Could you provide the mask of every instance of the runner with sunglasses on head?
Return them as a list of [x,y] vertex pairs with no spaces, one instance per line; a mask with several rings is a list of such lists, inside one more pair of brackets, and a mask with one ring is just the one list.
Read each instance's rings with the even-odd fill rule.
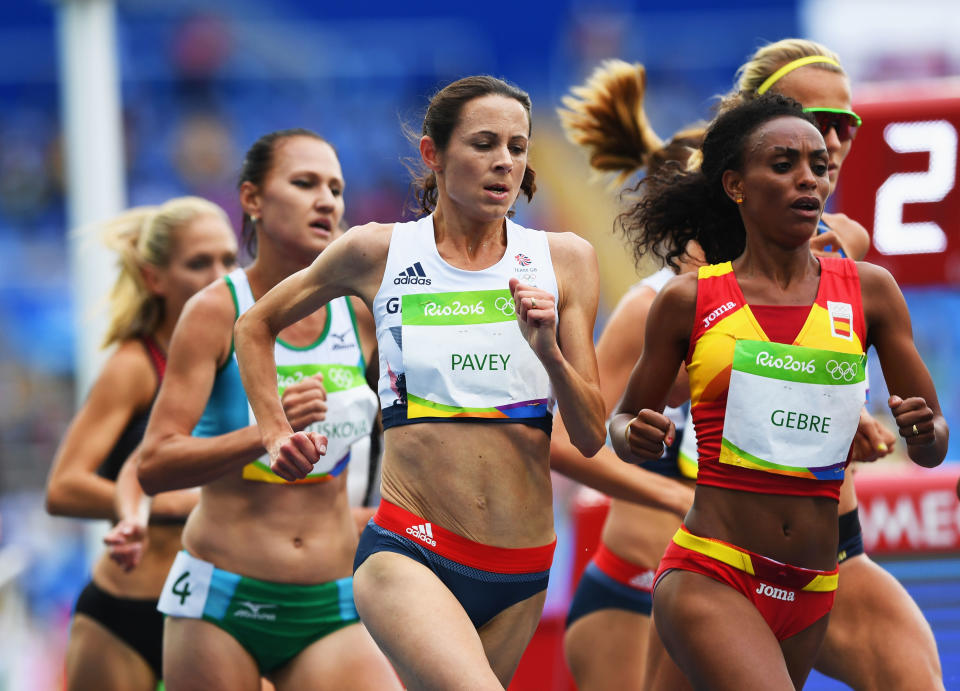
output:
[[[617,665],[609,663],[627,645],[632,651],[642,647],[649,621],[649,583],[642,577],[645,570],[656,564],[677,525],[676,512],[653,509],[648,494],[660,490],[660,483],[651,483],[635,468],[616,469],[601,461],[605,452],[587,460],[562,443],[562,421],[558,421],[552,454],[553,468],[611,495],[611,508],[605,523],[600,551],[582,580],[571,608],[565,644],[568,660],[577,682],[584,688],[641,688],[639,680],[646,674],[642,688],[678,689],[686,683],[653,634],[646,655],[635,654],[638,665]],[[904,680],[900,688],[908,688],[908,678],[939,679],[939,665],[932,633],[903,587],[866,558],[853,558],[862,547],[856,515],[852,481],[846,480],[841,500],[841,573],[856,572],[852,581],[841,579],[838,599],[818,666],[860,689],[878,688],[875,680]],[[644,68],[613,60],[597,70],[586,85],[574,89],[561,114],[571,139],[589,150],[591,164],[600,171],[621,174],[621,180],[640,167],[654,173],[669,159],[684,164],[702,139],[703,129],[694,127],[680,132],[664,145],[652,130],[643,112]],[[642,339],[636,338],[636,323],[644,320],[655,290],[642,284],[626,295],[614,312],[597,346],[604,399],[614,402],[620,394],[623,380],[642,350]],[[833,64],[827,76],[828,87],[811,92],[812,102],[825,104],[817,123],[826,136],[832,190],[860,119],[849,114],[849,89],[844,74]],[[810,56],[836,57],[814,42],[790,39],[765,46],[741,70],[759,85],[784,64]],[[820,222],[820,235],[811,244],[817,254],[842,254],[862,259],[870,240],[864,228],[840,214],[823,214],[833,227]],[[864,413],[855,442],[853,458],[872,461],[893,445],[888,431]],[[905,633],[906,661],[885,653],[901,643],[883,624],[852,639],[849,634],[870,611],[881,611],[881,605],[848,607],[848,603],[869,602],[880,595],[886,617]],[[679,440],[681,465],[687,477],[695,477],[696,441],[689,419]],[[827,661],[854,645],[859,652],[842,656],[849,661],[840,670]],[[648,466],[675,477],[682,475],[677,466],[663,463],[666,458]],[[671,489],[660,494],[662,505],[669,507],[678,490]],[[604,642],[610,640],[610,658],[603,656]],[[911,668],[922,672],[909,677]]]
[[905,302],[891,275],[881,268],[841,258],[812,256],[809,245],[829,191],[827,147],[812,118],[793,100],[770,94],[724,107],[705,132],[700,165],[686,169],[675,166],[643,180],[645,194],[633,208],[624,226],[641,253],[652,252],[672,264],[692,239],[700,244],[710,265],[670,281],[651,305],[643,352],[609,428],[618,456],[634,461],[658,457],[674,437],[674,426],[661,412],[681,362],[687,365],[700,462],[694,503],[661,560],[654,586],[654,616],[660,639],[694,687],[793,689],[802,686],[818,654],[837,586],[837,500],[864,401],[866,347],[875,346],[892,394],[888,402],[913,461],[928,468],[941,463],[945,454],[948,433],[930,377],[913,344]]

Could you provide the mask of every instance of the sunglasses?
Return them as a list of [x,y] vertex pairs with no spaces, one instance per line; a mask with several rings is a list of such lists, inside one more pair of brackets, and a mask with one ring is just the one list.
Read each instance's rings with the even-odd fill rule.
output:
[[840,109],[814,107],[810,108],[804,108],[804,112],[812,114],[816,121],[817,126],[823,136],[827,136],[831,128],[835,129],[839,142],[845,142],[854,138],[859,127],[862,123],[862,118],[852,111]]

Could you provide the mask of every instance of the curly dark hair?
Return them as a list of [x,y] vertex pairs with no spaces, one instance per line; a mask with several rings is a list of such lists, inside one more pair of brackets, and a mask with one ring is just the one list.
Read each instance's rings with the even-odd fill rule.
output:
[[747,141],[754,131],[770,120],[785,116],[796,117],[814,124],[813,116],[804,112],[800,103],[779,94],[772,93],[723,108],[707,128],[701,148],[702,158],[699,168],[689,168],[679,161],[668,161],[641,180],[633,190],[640,198],[617,219],[617,225],[632,244],[636,261],[650,252],[678,271],[677,259],[682,256],[689,241],[697,240],[710,264],[733,260],[745,250],[745,229],[737,206],[723,191],[722,176],[726,170],[742,171]]

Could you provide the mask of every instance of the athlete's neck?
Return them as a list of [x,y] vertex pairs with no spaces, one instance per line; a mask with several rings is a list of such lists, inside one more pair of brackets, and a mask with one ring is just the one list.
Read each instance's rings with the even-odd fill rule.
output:
[[245,270],[255,301],[284,279],[309,265],[309,261],[303,258],[286,255],[269,245],[259,247],[257,257]]
[[751,242],[749,236],[745,250],[732,264],[734,270],[740,278],[765,278],[786,292],[793,284],[806,280],[812,275],[819,275],[819,264],[807,245],[794,248],[785,248],[766,243]]
[[433,215],[434,235],[436,246],[445,260],[460,258],[472,263],[488,264],[492,258],[494,264],[502,257],[507,243],[506,236],[506,223],[503,217],[492,219],[472,219],[463,214],[450,211],[452,203],[441,198]]

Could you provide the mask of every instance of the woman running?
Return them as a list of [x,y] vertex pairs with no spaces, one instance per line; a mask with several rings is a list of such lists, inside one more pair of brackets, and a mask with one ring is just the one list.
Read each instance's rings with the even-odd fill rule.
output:
[[323,688],[396,689],[396,677],[358,619],[353,603],[350,571],[357,544],[357,531],[348,506],[345,471],[353,442],[370,434],[376,413],[376,398],[365,377],[375,349],[372,319],[363,304],[349,298],[326,301],[285,328],[276,346],[277,364],[271,375],[273,390],[282,394],[284,415],[296,429],[322,430],[330,441],[327,457],[304,472],[304,482],[290,483],[271,472],[239,379],[233,346],[234,322],[278,282],[309,265],[332,241],[344,212],[344,180],[333,146],[313,132],[298,129],[275,132],[262,137],[247,151],[239,183],[246,239],[254,243],[256,260],[200,292],[186,307],[172,339],[168,370],[144,438],[139,477],[147,493],[202,485],[200,501],[183,530],[184,547],[171,568],[158,607],[167,616],[164,634],[164,677],[168,689],[259,689],[261,674],[281,689]]
[[700,463],[694,504],[661,561],[654,587],[654,615],[661,641],[696,688],[800,688],[810,671],[825,632],[837,580],[837,502],[843,474],[863,404],[865,348],[875,346],[891,392],[889,404],[912,459],[929,468],[944,460],[948,431],[929,375],[913,344],[905,302],[891,276],[884,269],[839,258],[812,256],[809,245],[829,191],[829,154],[814,119],[793,100],[769,94],[724,110],[706,131],[699,170],[667,170],[644,180],[649,193],[634,207],[631,231],[641,251],[653,251],[671,263],[691,239],[699,242],[710,265],[670,282],[651,305],[644,351],[609,429],[617,454],[630,461],[658,457],[674,436],[673,425],[660,411],[680,363],[687,363]]
[[[551,466],[557,470],[612,497],[598,548],[577,585],[566,622],[564,645],[567,663],[579,689],[645,689],[644,674],[659,668],[656,655],[664,656],[660,646],[650,647],[653,576],[663,551],[693,500],[693,481],[682,477],[678,464],[679,438],[660,458],[638,465],[624,464],[608,445],[592,458],[584,458],[566,439],[562,419],[557,419],[552,441]],[[632,172],[643,167],[651,175],[669,161],[685,162],[701,145],[702,127],[676,133],[669,143],[661,142],[647,122],[643,109],[645,74],[642,67],[611,60],[595,71],[586,85],[575,88],[559,114],[570,139],[589,150],[591,165],[601,172],[618,174],[621,184]],[[615,408],[631,372],[643,349],[643,329],[654,296],[675,273],[669,266],[638,283],[620,301],[610,317],[596,346],[602,393],[608,413]],[[680,258],[681,267],[695,270],[703,261],[701,252],[691,242],[690,255]],[[685,411],[670,407],[665,413],[682,429]],[[683,378],[675,405],[690,397]]]
[[[527,230],[507,218],[520,192],[532,197],[535,176],[527,161],[531,129],[529,95],[493,77],[475,76],[456,81],[435,94],[427,110],[418,149],[429,172],[419,181],[423,218],[409,223],[373,224],[351,229],[303,272],[282,283],[241,319],[237,328],[237,345],[245,386],[276,472],[286,478],[300,477],[323,454],[323,437],[290,429],[272,383],[273,338],[289,323],[339,295],[357,294],[374,310],[380,349],[380,393],[385,432],[381,507],[362,536],[355,563],[355,597],[362,619],[408,688],[500,689],[507,685],[540,618],[555,541],[549,463],[549,439],[554,399],[565,414],[570,438],[581,452],[592,456],[604,441],[603,414],[591,335],[598,301],[598,267],[591,245],[573,234]],[[536,279],[523,285],[514,276],[522,272]]]
[[[841,490],[839,558],[843,575],[817,668],[861,690],[892,684],[894,688],[940,688],[940,668],[932,632],[902,586],[862,554],[862,541],[856,517],[852,478],[848,475]],[[591,650],[609,639],[612,653],[630,639],[639,646],[645,633],[650,621],[631,599],[650,609],[644,588],[627,590],[604,582],[610,579],[629,586],[629,575],[658,560],[676,527],[672,514],[613,501],[606,525],[598,567],[605,566],[604,553],[613,550],[613,556],[631,554],[653,542],[652,548],[630,560],[630,569],[606,568],[602,576],[584,578],[575,597],[567,639],[568,660],[581,685],[597,684],[601,689],[626,674],[638,688],[643,668],[600,664],[603,655],[589,655],[581,641],[591,641]],[[624,176],[643,166],[652,173],[667,160],[686,161],[702,139],[703,128],[691,128],[678,133],[663,146],[643,114],[644,78],[643,67],[612,60],[596,71],[587,85],[574,89],[561,114],[571,139],[589,150],[591,163],[599,170]],[[827,116],[819,123],[830,157],[830,187],[833,191],[856,129],[843,127],[841,114],[850,112],[850,86],[835,56],[817,43],[799,39],[787,39],[762,47],[738,72],[743,76],[728,102],[750,95],[783,65],[800,61],[795,73],[811,75],[803,83],[807,91],[788,94],[816,103]],[[619,397],[627,369],[642,350],[642,339],[634,337],[636,319],[642,324],[654,291],[640,287],[631,291],[614,313],[597,349],[602,385],[609,370],[613,397]],[[818,235],[810,244],[819,255],[842,253],[860,260],[865,254],[870,240],[864,228],[841,214],[823,214]],[[870,461],[888,452],[894,440],[885,428],[864,412],[854,444],[853,460]],[[554,467],[622,499],[623,489],[615,486],[616,477],[591,481],[586,469],[596,476],[604,466],[565,450],[561,455],[554,451]],[[654,635],[648,646],[645,688],[677,688],[683,682]],[[681,439],[680,471],[695,478],[696,444],[691,427]],[[636,622],[624,626],[623,636],[605,636],[614,619]],[[653,469],[678,476],[677,465],[658,461]],[[665,270],[644,282],[648,284],[669,271]],[[825,62],[808,62],[819,55]]]
[[[919,607],[899,582],[864,553],[852,471],[845,476],[839,500],[839,543],[840,583],[824,642],[817,660],[816,669],[847,684],[858,691],[943,689],[942,674],[935,638]],[[797,100],[816,118],[830,157],[828,173],[831,193],[835,189],[844,159],[849,153],[861,120],[851,109],[850,84],[836,54],[816,42],[799,39],[787,39],[761,47],[739,71],[738,90],[742,97],[776,92]],[[849,238],[867,237],[861,225],[840,213],[824,213],[814,243],[824,246],[832,241],[831,234],[844,238],[848,257],[863,258],[869,245]],[[892,450],[894,438],[886,428],[864,413],[854,448],[853,460],[872,461]]]
[[[116,519],[115,482],[122,464],[140,443],[165,367],[167,350],[176,321],[188,297],[234,268],[238,244],[226,215],[217,205],[196,197],[182,197],[159,206],[135,208],[104,225],[104,241],[120,255],[120,272],[110,295],[111,317],[103,347],[116,346],[66,433],[51,467],[46,498],[48,512],[64,516]],[[105,553],[96,562],[91,580],[78,597],[66,654],[67,689],[155,689],[161,676],[162,615],[155,610],[164,579],[180,546],[181,527],[196,499],[194,492],[171,492],[158,495],[144,529],[146,541],[139,568],[132,572],[112,562]]]

